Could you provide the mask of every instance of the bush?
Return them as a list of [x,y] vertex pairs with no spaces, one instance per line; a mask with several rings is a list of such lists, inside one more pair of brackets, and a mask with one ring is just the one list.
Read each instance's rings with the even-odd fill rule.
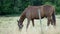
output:
[[56,7],[56,14],[60,14],[60,7]]

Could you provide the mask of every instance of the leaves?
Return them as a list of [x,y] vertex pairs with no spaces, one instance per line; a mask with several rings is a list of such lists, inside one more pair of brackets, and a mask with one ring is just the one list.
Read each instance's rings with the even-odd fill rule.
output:
[[60,0],[0,0],[0,15],[11,14],[18,14],[22,13],[24,9],[30,5],[37,6],[44,5],[45,4],[49,4],[54,5],[58,8],[56,8],[56,13],[60,13],[60,7],[59,9],[60,5]]

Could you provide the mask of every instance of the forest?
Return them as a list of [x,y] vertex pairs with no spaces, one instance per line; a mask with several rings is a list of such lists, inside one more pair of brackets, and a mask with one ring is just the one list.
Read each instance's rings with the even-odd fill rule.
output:
[[0,15],[6,15],[17,14],[21,14],[24,10],[26,7],[31,6],[40,6],[46,4],[50,4],[54,6],[55,6],[56,10],[56,14],[60,14],[60,0],[0,0]]

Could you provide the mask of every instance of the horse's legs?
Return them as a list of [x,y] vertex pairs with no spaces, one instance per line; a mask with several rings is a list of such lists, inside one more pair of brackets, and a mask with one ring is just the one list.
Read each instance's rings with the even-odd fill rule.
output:
[[56,28],[56,22],[52,23],[54,24],[53,27]]
[[50,22],[51,18],[49,16],[48,19],[47,26],[51,25],[50,24]]
[[53,22],[50,23],[54,23],[52,24],[55,29],[56,27],[56,23],[53,19]]
[[52,18],[51,21],[51,25],[55,24],[54,23]]
[[54,21],[53,25],[56,26],[56,22],[54,20],[53,23]]
[[51,17],[47,17],[47,21],[48,19],[47,24],[46,30],[47,30],[50,24]]
[[52,27],[56,28],[56,24],[55,26],[56,23],[52,20],[54,19],[51,19],[51,23]]
[[56,22],[54,22],[54,28],[56,28]]
[[32,24],[34,28],[34,19],[32,19]]
[[28,18],[26,29],[27,30],[30,23],[30,20]]

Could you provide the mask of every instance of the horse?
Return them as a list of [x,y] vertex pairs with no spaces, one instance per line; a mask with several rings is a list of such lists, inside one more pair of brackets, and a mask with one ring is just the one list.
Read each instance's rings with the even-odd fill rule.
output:
[[39,19],[38,8],[40,10],[41,18],[42,20],[45,16],[46,17],[48,21],[47,22],[47,26],[51,25],[50,24],[54,26],[56,26],[56,22],[55,13],[55,7],[51,5],[44,5],[40,6],[30,6],[25,9],[22,13],[20,19],[16,22],[18,22],[18,26],[20,30],[21,29],[23,28],[23,22],[26,17],[28,21],[27,22],[27,26],[26,27],[27,29],[30,23],[30,19],[32,22],[33,28],[34,26],[34,19]]

